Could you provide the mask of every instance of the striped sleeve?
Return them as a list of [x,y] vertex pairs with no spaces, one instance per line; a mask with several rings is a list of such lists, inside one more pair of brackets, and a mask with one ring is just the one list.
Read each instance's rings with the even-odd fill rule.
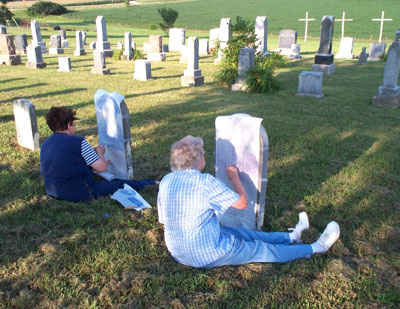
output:
[[83,139],[81,145],[81,155],[85,161],[87,165],[90,165],[96,161],[99,160],[99,157],[95,150],[91,147],[85,139]]

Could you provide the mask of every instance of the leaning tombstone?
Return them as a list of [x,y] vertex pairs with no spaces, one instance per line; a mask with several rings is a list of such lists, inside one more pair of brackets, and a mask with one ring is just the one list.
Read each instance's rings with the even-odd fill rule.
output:
[[36,46],[31,45],[27,46],[27,58],[26,67],[29,68],[34,69],[38,69],[45,68],[47,63],[43,62],[42,54],[40,46]]
[[396,37],[394,41],[389,48],[387,55],[382,85],[378,89],[378,94],[373,99],[373,104],[379,106],[387,107],[396,108],[400,107],[400,88],[397,84],[398,79],[399,75],[400,65],[400,27],[396,32]]
[[255,32],[257,39],[256,44],[257,48],[257,52],[265,56],[269,55],[267,48],[267,44],[268,24],[268,19],[264,16],[257,16],[255,23]]
[[354,42],[354,38],[352,37],[342,37],[340,43],[339,53],[336,55],[336,59],[353,59],[354,57],[353,50]]
[[150,50],[147,55],[147,60],[152,61],[165,61],[166,59],[166,54],[162,52],[162,36],[155,35],[151,35],[149,38]]
[[25,99],[20,99],[13,101],[13,112],[15,121],[17,136],[17,140],[19,145],[33,151],[39,148],[39,137],[36,116],[35,106],[29,101]]
[[172,51],[177,51],[179,52],[182,46],[185,45],[185,38],[186,30],[183,28],[170,28],[169,31],[169,50]]
[[209,54],[209,43],[208,39],[203,39],[199,40],[199,55],[201,56],[205,56]]
[[125,32],[124,36],[124,40],[125,44],[124,43],[125,48],[121,57],[122,60],[130,60],[133,58],[132,45],[132,39],[131,32]]
[[1,52],[0,59],[0,63],[4,65],[17,65],[21,64],[21,58],[18,54],[17,56],[15,48],[13,41],[13,37],[10,35],[6,34],[2,34],[1,36],[0,34],[0,46]]
[[44,42],[43,42],[42,38],[40,25],[36,20],[32,20],[31,23],[32,41],[32,45],[35,46],[40,46],[42,54],[47,53],[46,43]]
[[92,68],[91,72],[94,74],[105,75],[109,75],[110,73],[110,69],[107,69],[106,66],[106,58],[104,52],[96,50],[93,52],[94,62],[94,68]]
[[91,41],[89,45],[89,48],[93,50],[94,49],[96,49],[96,41]]
[[238,75],[235,79],[234,84],[232,84],[231,89],[233,91],[246,90],[246,88],[245,83],[248,76],[248,70],[254,67],[254,60],[255,56],[254,49],[252,48],[242,48],[239,54],[238,69]]
[[222,215],[218,215],[220,224],[224,226],[237,226],[244,227],[251,230],[261,230],[263,224],[264,216],[267,176],[268,150],[269,145],[267,133],[261,123],[263,119],[254,117],[244,114],[235,114],[230,116],[221,116],[217,117],[215,122],[216,130],[216,150],[215,173],[216,177],[225,183],[228,187],[233,188],[232,184],[226,175],[226,165],[233,165],[237,167],[239,171],[239,176],[248,197],[248,208],[241,210],[231,207]]
[[134,61],[135,66],[135,70],[133,76],[134,79],[141,81],[146,81],[151,80],[153,79],[151,75],[151,62],[147,60],[141,59]]
[[223,57],[223,50],[227,48],[227,45],[229,40],[232,36],[232,31],[231,26],[232,28],[231,19],[229,18],[222,18],[220,23],[219,38],[218,36],[220,47],[217,59],[214,60],[214,64],[216,65],[220,64]]
[[76,47],[74,52],[74,56],[79,56],[86,55],[86,53],[84,47],[82,35],[84,33],[81,31],[76,31]]
[[217,48],[217,43],[219,39],[219,34],[220,28],[212,28],[214,29],[210,29],[210,38],[209,46],[210,50]]
[[295,96],[309,96],[317,98],[321,98],[325,95],[322,92],[322,90],[323,72],[305,71],[304,71],[300,73],[299,78],[298,91]]
[[7,27],[3,25],[0,25],[0,34],[7,34]]
[[118,41],[117,44],[117,50],[123,50],[123,45],[122,41]]
[[189,37],[187,45],[188,53],[187,64],[187,68],[184,72],[184,76],[181,77],[181,85],[184,87],[194,87],[199,86],[204,84],[204,76],[201,75],[201,71],[199,68],[199,43],[197,37]]
[[72,71],[71,61],[69,57],[58,57],[58,62],[59,68],[56,70],[59,72],[68,72]]
[[62,54],[64,53],[64,49],[60,46],[62,46],[61,37],[60,35],[52,35],[50,38],[50,43],[49,54]]
[[323,16],[321,22],[320,43],[318,53],[315,57],[314,65],[313,63],[312,67],[312,71],[318,72],[322,72],[329,75],[333,74],[335,70],[336,65],[334,63],[334,57],[332,53],[332,43],[334,27],[334,16]]
[[368,61],[380,61],[381,59],[385,54],[386,47],[386,43],[378,43],[374,42],[376,43],[370,43],[370,45]]
[[26,49],[28,44],[27,43],[27,39],[26,34],[21,34],[23,35],[17,35],[13,38],[15,38],[15,42],[16,52],[19,54],[26,54]]
[[367,64],[368,59],[369,55],[370,54],[366,53],[366,47],[362,47],[362,51],[359,56],[359,61],[358,63],[362,65],[363,64]]
[[133,173],[131,147],[130,118],[129,111],[122,95],[116,92],[110,93],[99,88],[94,96],[99,140],[99,144],[104,145],[105,147],[105,159],[110,160],[111,164],[107,166],[107,171],[112,174],[117,178],[122,179],[133,179]]
[[61,37],[61,45],[63,48],[67,48],[68,46],[68,41],[66,35],[66,31],[64,30],[58,30],[58,35],[62,36]]
[[104,17],[102,16],[97,16],[96,21],[97,41],[96,46],[96,50],[104,52],[105,56],[108,57],[112,57],[113,55],[113,51],[110,47],[110,42],[108,41],[106,25],[106,21]]

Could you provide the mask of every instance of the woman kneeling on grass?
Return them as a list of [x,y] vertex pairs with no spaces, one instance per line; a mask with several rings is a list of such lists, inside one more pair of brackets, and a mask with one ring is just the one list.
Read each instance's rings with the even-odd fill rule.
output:
[[333,221],[329,223],[323,233],[317,241],[311,244],[299,244],[302,231],[310,227],[306,212],[299,213],[299,221],[291,233],[278,232],[274,233],[268,233],[248,230],[242,227],[220,227],[216,213],[224,214],[230,206],[241,210],[248,207],[247,195],[239,178],[237,167],[231,166],[226,166],[226,172],[234,187],[234,192],[223,183],[209,174],[201,173],[205,165],[203,142],[201,138],[187,136],[172,145],[170,155],[170,164],[172,172],[167,175],[161,180],[158,197],[158,206],[159,220],[164,226],[165,241],[169,251],[174,259],[179,263],[200,268],[209,268],[226,265],[237,265],[255,262],[286,262],[305,257],[309,258],[313,253],[326,253],[339,237],[340,231],[338,224]]
[[83,201],[114,193],[118,189],[123,187],[125,183],[137,190],[143,189],[147,185],[153,185],[156,181],[148,180],[140,181],[115,179],[111,181],[94,181],[92,171],[105,172],[109,163],[104,157],[105,149],[102,145],[97,146],[95,150],[90,146],[84,138],[74,135],[75,128],[74,121],[80,119],[75,117],[76,112],[64,107],[52,107],[46,117],[46,122],[50,128],[54,133],[44,141],[41,147],[40,159],[41,165],[40,170],[43,176],[47,194],[58,199],[76,202]]

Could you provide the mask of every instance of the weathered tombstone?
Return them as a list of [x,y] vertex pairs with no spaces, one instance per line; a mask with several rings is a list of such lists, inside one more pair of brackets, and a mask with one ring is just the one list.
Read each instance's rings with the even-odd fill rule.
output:
[[1,34],[0,37],[0,46],[1,52],[0,59],[0,63],[4,65],[17,65],[21,64],[21,60],[20,56],[16,54],[15,46],[14,45],[12,36],[7,34]]
[[123,50],[123,45],[122,41],[118,41],[117,44],[117,50]]
[[21,34],[23,35],[16,35],[15,38],[15,42],[16,52],[20,54],[26,54],[26,49],[28,44],[27,43],[27,39],[26,34]]
[[241,226],[251,230],[260,230],[263,225],[264,216],[267,174],[268,152],[269,143],[267,134],[261,123],[263,119],[254,117],[244,114],[235,114],[230,116],[221,116],[217,117],[215,122],[216,130],[216,152],[215,173],[216,177],[225,183],[228,187],[233,188],[231,183],[226,175],[226,165],[236,165],[239,171],[239,176],[248,197],[248,208],[242,210],[238,210],[232,207],[224,214],[218,216],[221,225],[226,226]]
[[82,36],[83,32],[81,31],[76,31],[76,47],[74,52],[74,56],[79,56],[86,55],[86,53],[84,49],[83,39]]
[[300,46],[297,42],[297,33],[295,30],[289,29],[284,29],[279,32],[278,48],[276,51],[280,52],[281,54],[290,58],[291,59],[299,59],[301,58],[300,53]]
[[333,74],[335,70],[334,57],[332,53],[332,43],[334,27],[334,16],[323,16],[321,22],[320,43],[318,53],[315,57],[315,61],[312,67],[312,71],[318,72],[322,72],[329,75]]
[[94,49],[96,49],[96,41],[91,41],[89,45],[89,48],[93,50]]
[[162,47],[162,52],[165,53],[169,52],[169,45],[167,44],[163,44]]
[[234,85],[233,83],[230,90],[235,91],[244,90],[246,89],[245,84],[245,82],[248,76],[248,71],[249,69],[254,67],[254,61],[255,53],[253,48],[242,48],[239,54],[238,71],[238,75],[235,79]]
[[353,51],[354,39],[353,37],[342,37],[340,43],[339,53],[336,56],[337,59],[343,58],[346,59],[353,59],[354,57]]
[[94,97],[98,130],[99,144],[104,145],[106,150],[105,155],[106,160],[110,160],[111,164],[107,166],[107,171],[112,174],[117,178],[122,179],[133,179],[133,173],[131,147],[130,118],[129,111],[122,95],[116,92],[110,93],[104,90],[98,89]]
[[68,41],[66,35],[66,31],[61,29],[62,30],[58,30],[58,35],[62,36],[61,37],[61,45],[63,48],[67,48],[68,46]]
[[210,29],[210,40],[209,47],[211,51],[217,47],[217,41],[219,40],[219,36],[220,28],[212,28],[214,29]]
[[366,51],[366,47],[362,47],[362,51],[359,56],[359,64],[367,64],[367,60],[369,56],[368,52],[367,54]]
[[201,71],[199,68],[199,43],[197,37],[189,37],[187,45],[188,53],[187,64],[187,68],[184,72],[184,74],[181,78],[181,85],[184,87],[193,87],[199,86],[204,84],[204,76],[201,75]]
[[96,50],[104,52],[105,56],[108,57],[112,57],[113,55],[113,51],[110,47],[110,43],[108,40],[106,26],[106,21],[104,17],[102,16],[97,16],[96,21],[97,39],[96,46]]
[[84,45],[88,44],[86,43],[87,33],[86,31],[82,31],[82,35],[83,45]]
[[21,99],[13,101],[13,112],[15,121],[17,136],[17,140],[19,145],[23,147],[27,148],[33,151],[39,148],[39,137],[36,118],[36,113],[34,104],[29,101],[25,99]]
[[124,36],[124,40],[125,44],[124,43],[125,48],[122,57],[121,55],[121,59],[126,60],[130,60],[133,58],[132,45],[132,39],[131,32],[125,32]]
[[386,43],[378,43],[374,42],[376,43],[370,43],[370,45],[368,61],[380,61],[383,56],[385,55]]
[[43,60],[42,56],[41,47],[39,46],[28,45],[27,48],[27,59],[26,66],[27,68],[38,69],[45,68],[46,64]]
[[209,54],[209,43],[208,39],[203,39],[199,40],[199,55],[201,56],[205,56]]
[[106,75],[110,74],[110,69],[107,69],[106,66],[106,58],[104,53],[105,52],[96,50],[93,52],[94,62],[94,67],[91,71],[93,74]]
[[219,39],[220,49],[218,52],[218,58],[214,60],[214,64],[216,65],[220,64],[221,61],[223,57],[223,50],[227,47],[227,43],[232,36],[231,27],[232,26],[230,18],[222,18],[220,22]]
[[141,59],[134,61],[135,65],[135,70],[133,76],[134,79],[141,81],[146,81],[151,80],[153,79],[151,75],[151,62],[147,60]]
[[49,54],[62,54],[64,53],[64,49],[60,46],[62,46],[61,37],[60,35],[52,35],[50,38],[50,43]]
[[179,62],[182,63],[182,64],[187,62],[188,54],[188,50],[187,45],[182,45],[180,52],[180,58]]
[[300,46],[301,48],[300,44],[292,44],[291,47],[291,52],[289,56],[290,59],[301,59],[300,50]]
[[170,28],[169,31],[169,50],[172,51],[180,51],[182,45],[185,45],[185,38],[186,30],[183,28]]
[[257,52],[262,54],[263,55],[267,56],[269,54],[267,49],[267,45],[268,25],[268,19],[264,16],[257,16],[255,23],[255,32],[257,39],[256,44],[257,48]]
[[298,92],[295,94],[298,96],[309,96],[319,98],[323,97],[324,95],[322,92],[322,88],[323,74],[322,72],[304,71],[300,73],[299,77]]
[[147,60],[152,61],[165,61],[166,59],[166,54],[162,52],[162,36],[155,35],[151,35],[149,38],[149,42],[150,46],[149,45],[150,50],[147,55]]
[[72,70],[71,61],[69,57],[58,57],[58,62],[59,68],[56,70],[59,72],[70,72]]
[[7,27],[3,25],[0,25],[0,34],[7,34]]
[[36,46],[40,46],[42,54],[45,53],[47,53],[46,44],[46,43],[42,41],[42,37],[41,32],[40,25],[36,20],[32,20],[31,23],[32,41],[32,45]]
[[400,107],[400,88],[397,84],[398,79],[399,75],[400,65],[400,27],[396,32],[396,38],[389,48],[387,55],[382,85],[378,89],[378,94],[373,99],[373,104],[375,105],[387,107],[396,108]]

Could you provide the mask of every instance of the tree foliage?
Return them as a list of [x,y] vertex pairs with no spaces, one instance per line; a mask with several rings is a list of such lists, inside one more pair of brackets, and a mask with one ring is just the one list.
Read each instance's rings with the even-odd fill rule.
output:
[[27,9],[27,15],[33,17],[37,16],[54,15],[61,15],[66,13],[67,9],[63,6],[57,3],[52,2],[48,1],[39,1]]
[[163,30],[167,33],[170,28],[173,28],[173,26],[175,22],[179,15],[177,11],[173,10],[174,9],[163,7],[165,8],[158,8],[158,11],[164,22],[159,24],[162,30]]
[[10,11],[9,10],[6,5],[8,1],[9,0],[1,0],[0,13],[0,24],[6,25],[7,21],[11,19],[13,17],[13,13]]

